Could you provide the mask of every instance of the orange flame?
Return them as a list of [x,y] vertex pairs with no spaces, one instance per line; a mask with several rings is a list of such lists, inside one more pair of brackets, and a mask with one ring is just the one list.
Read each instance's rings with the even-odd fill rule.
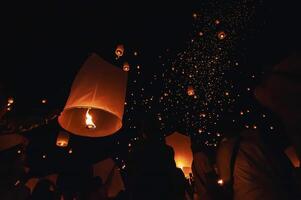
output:
[[93,121],[93,117],[89,114],[90,108],[89,108],[86,113],[86,118],[85,122],[86,124],[86,128],[91,129],[95,129],[96,127],[96,126]]

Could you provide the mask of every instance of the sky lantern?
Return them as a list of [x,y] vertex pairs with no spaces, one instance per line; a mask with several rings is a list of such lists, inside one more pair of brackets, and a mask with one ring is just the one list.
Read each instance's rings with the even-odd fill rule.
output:
[[69,135],[68,133],[64,131],[60,131],[57,137],[56,144],[57,146],[62,147],[67,147],[69,142]]
[[123,71],[128,72],[130,70],[130,66],[128,62],[124,62],[123,67]]
[[117,57],[118,58],[122,56],[123,56],[124,52],[124,46],[121,44],[117,46],[115,52],[115,53]]
[[92,137],[99,137],[111,135],[117,131],[122,127],[122,121],[126,91],[127,77],[127,73],[107,62],[95,54],[92,54],[85,62],[76,77],[72,85],[69,97],[63,111],[58,119],[59,124],[67,131],[81,136]]
[[195,92],[193,87],[192,86],[188,86],[187,91],[188,96],[191,96],[195,95]]
[[226,35],[227,34],[223,31],[218,32],[218,35],[217,35],[220,40],[221,40],[225,39]]
[[193,157],[191,149],[191,142],[189,137],[184,135],[177,132],[174,133],[166,137],[166,143],[174,149],[175,153],[175,160],[177,167],[181,168],[183,171],[186,177],[189,177],[189,173],[191,173],[191,168]]

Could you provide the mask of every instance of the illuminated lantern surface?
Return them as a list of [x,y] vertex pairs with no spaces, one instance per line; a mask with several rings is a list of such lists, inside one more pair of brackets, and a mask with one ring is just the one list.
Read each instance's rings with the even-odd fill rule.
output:
[[269,107],[272,110],[277,113],[285,120],[290,121],[300,117],[301,108],[300,104],[301,100],[301,83],[300,79],[301,71],[301,60],[300,54],[291,56],[279,64],[274,67],[273,71],[262,84],[255,89],[255,95],[259,102],[265,106]]
[[188,177],[191,172],[191,168],[193,157],[191,149],[191,142],[189,137],[184,135],[177,132],[174,133],[166,137],[166,143],[174,149],[175,153],[175,160],[177,167],[181,168],[183,171],[186,177]]
[[195,95],[195,92],[193,87],[191,86],[190,85],[187,89],[187,93],[190,97],[191,96]]
[[64,131],[60,131],[57,137],[56,144],[57,146],[62,147],[67,147],[69,142],[69,135],[68,133]]
[[124,46],[122,45],[118,45],[116,48],[115,53],[118,58],[122,56],[123,56],[124,52]]
[[126,73],[127,72],[130,70],[130,66],[128,62],[125,62],[123,65],[123,69]]
[[227,34],[223,31],[219,31],[221,32],[218,32],[218,38],[221,40],[225,39],[226,35]]
[[108,192],[108,196],[111,197],[116,197],[119,192],[125,189],[122,177],[120,173],[120,171],[116,166],[115,162],[110,158],[107,159],[102,161],[101,161],[93,165],[93,175],[101,177],[104,182],[105,183],[108,179],[110,175],[112,176],[112,180],[111,184],[109,184]]
[[[119,130],[122,126],[122,121],[126,91],[127,77],[127,73],[107,62],[95,54],[92,54],[86,61],[78,73],[73,83],[68,100],[63,111],[58,119],[60,125],[66,130],[77,135],[89,137],[100,137],[110,135]],[[95,126],[87,123],[93,122]]]
[[285,151],[285,153],[290,160],[292,164],[295,168],[299,168],[300,166],[300,161],[298,157],[294,147],[292,146],[288,147]]
[[18,145],[21,144],[27,143],[27,139],[23,136],[18,134],[7,134],[3,135],[0,135],[0,151],[8,149]]

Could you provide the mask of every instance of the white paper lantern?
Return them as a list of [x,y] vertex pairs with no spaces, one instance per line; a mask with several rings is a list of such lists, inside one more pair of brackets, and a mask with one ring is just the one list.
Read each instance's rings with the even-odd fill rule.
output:
[[107,62],[95,54],[92,54],[86,61],[78,73],[73,83],[70,94],[64,109],[58,119],[60,125],[66,130],[77,135],[92,137],[98,137],[110,135],[119,130],[122,126],[122,121],[126,91],[127,77],[127,73]]

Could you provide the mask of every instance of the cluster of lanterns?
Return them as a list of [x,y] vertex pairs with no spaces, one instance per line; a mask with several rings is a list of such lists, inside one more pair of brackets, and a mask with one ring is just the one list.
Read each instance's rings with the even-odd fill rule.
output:
[[7,106],[7,110],[10,111],[13,103],[14,103],[14,98],[10,97],[11,98],[8,98]]

